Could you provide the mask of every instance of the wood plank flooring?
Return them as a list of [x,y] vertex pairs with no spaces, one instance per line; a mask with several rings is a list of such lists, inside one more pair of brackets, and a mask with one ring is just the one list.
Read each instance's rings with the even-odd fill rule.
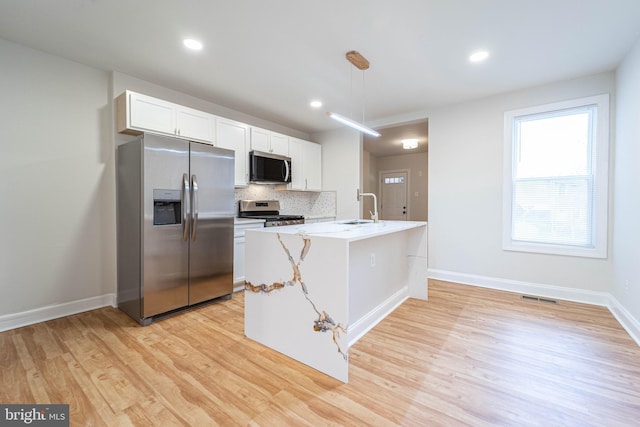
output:
[[640,424],[640,349],[605,308],[560,301],[557,305],[520,300],[520,295],[431,280],[428,301],[408,300],[350,349],[350,382],[346,385],[243,337],[243,295],[237,293],[233,298],[140,327],[117,309],[106,308],[0,333],[1,403],[70,403],[71,426],[208,426],[212,425],[295,426],[354,425],[393,426],[460,426],[636,426]]

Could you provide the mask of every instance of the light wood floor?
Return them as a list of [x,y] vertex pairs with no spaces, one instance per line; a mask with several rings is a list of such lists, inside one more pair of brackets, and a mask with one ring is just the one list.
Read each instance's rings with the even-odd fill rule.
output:
[[1,403],[70,403],[71,425],[142,426],[281,425],[366,425],[575,426],[637,426],[640,422],[640,349],[605,308],[562,302],[557,305],[520,300],[518,295],[432,280],[427,301],[408,300],[350,349],[350,384],[341,383],[243,337],[243,295],[140,327],[117,309],[106,308],[30,326],[0,334]]

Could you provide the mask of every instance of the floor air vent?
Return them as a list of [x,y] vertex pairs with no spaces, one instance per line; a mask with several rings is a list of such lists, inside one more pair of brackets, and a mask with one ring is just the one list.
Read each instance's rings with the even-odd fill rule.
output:
[[534,296],[522,295],[521,298],[523,300],[541,302],[553,304],[558,304],[558,302],[559,301],[550,299],[537,297]]

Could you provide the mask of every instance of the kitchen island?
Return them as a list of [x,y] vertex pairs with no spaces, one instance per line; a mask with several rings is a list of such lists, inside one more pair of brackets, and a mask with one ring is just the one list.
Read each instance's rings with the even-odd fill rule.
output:
[[409,297],[427,300],[427,222],[381,221],[377,223],[353,220],[246,230],[245,335],[252,339],[344,382],[348,382],[348,349],[361,337]]

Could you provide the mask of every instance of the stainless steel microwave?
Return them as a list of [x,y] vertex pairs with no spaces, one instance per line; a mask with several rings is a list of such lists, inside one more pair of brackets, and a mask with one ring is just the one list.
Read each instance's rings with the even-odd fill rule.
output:
[[250,182],[254,183],[271,184],[282,184],[291,182],[291,158],[279,155],[257,151],[250,151],[249,155],[250,165]]

